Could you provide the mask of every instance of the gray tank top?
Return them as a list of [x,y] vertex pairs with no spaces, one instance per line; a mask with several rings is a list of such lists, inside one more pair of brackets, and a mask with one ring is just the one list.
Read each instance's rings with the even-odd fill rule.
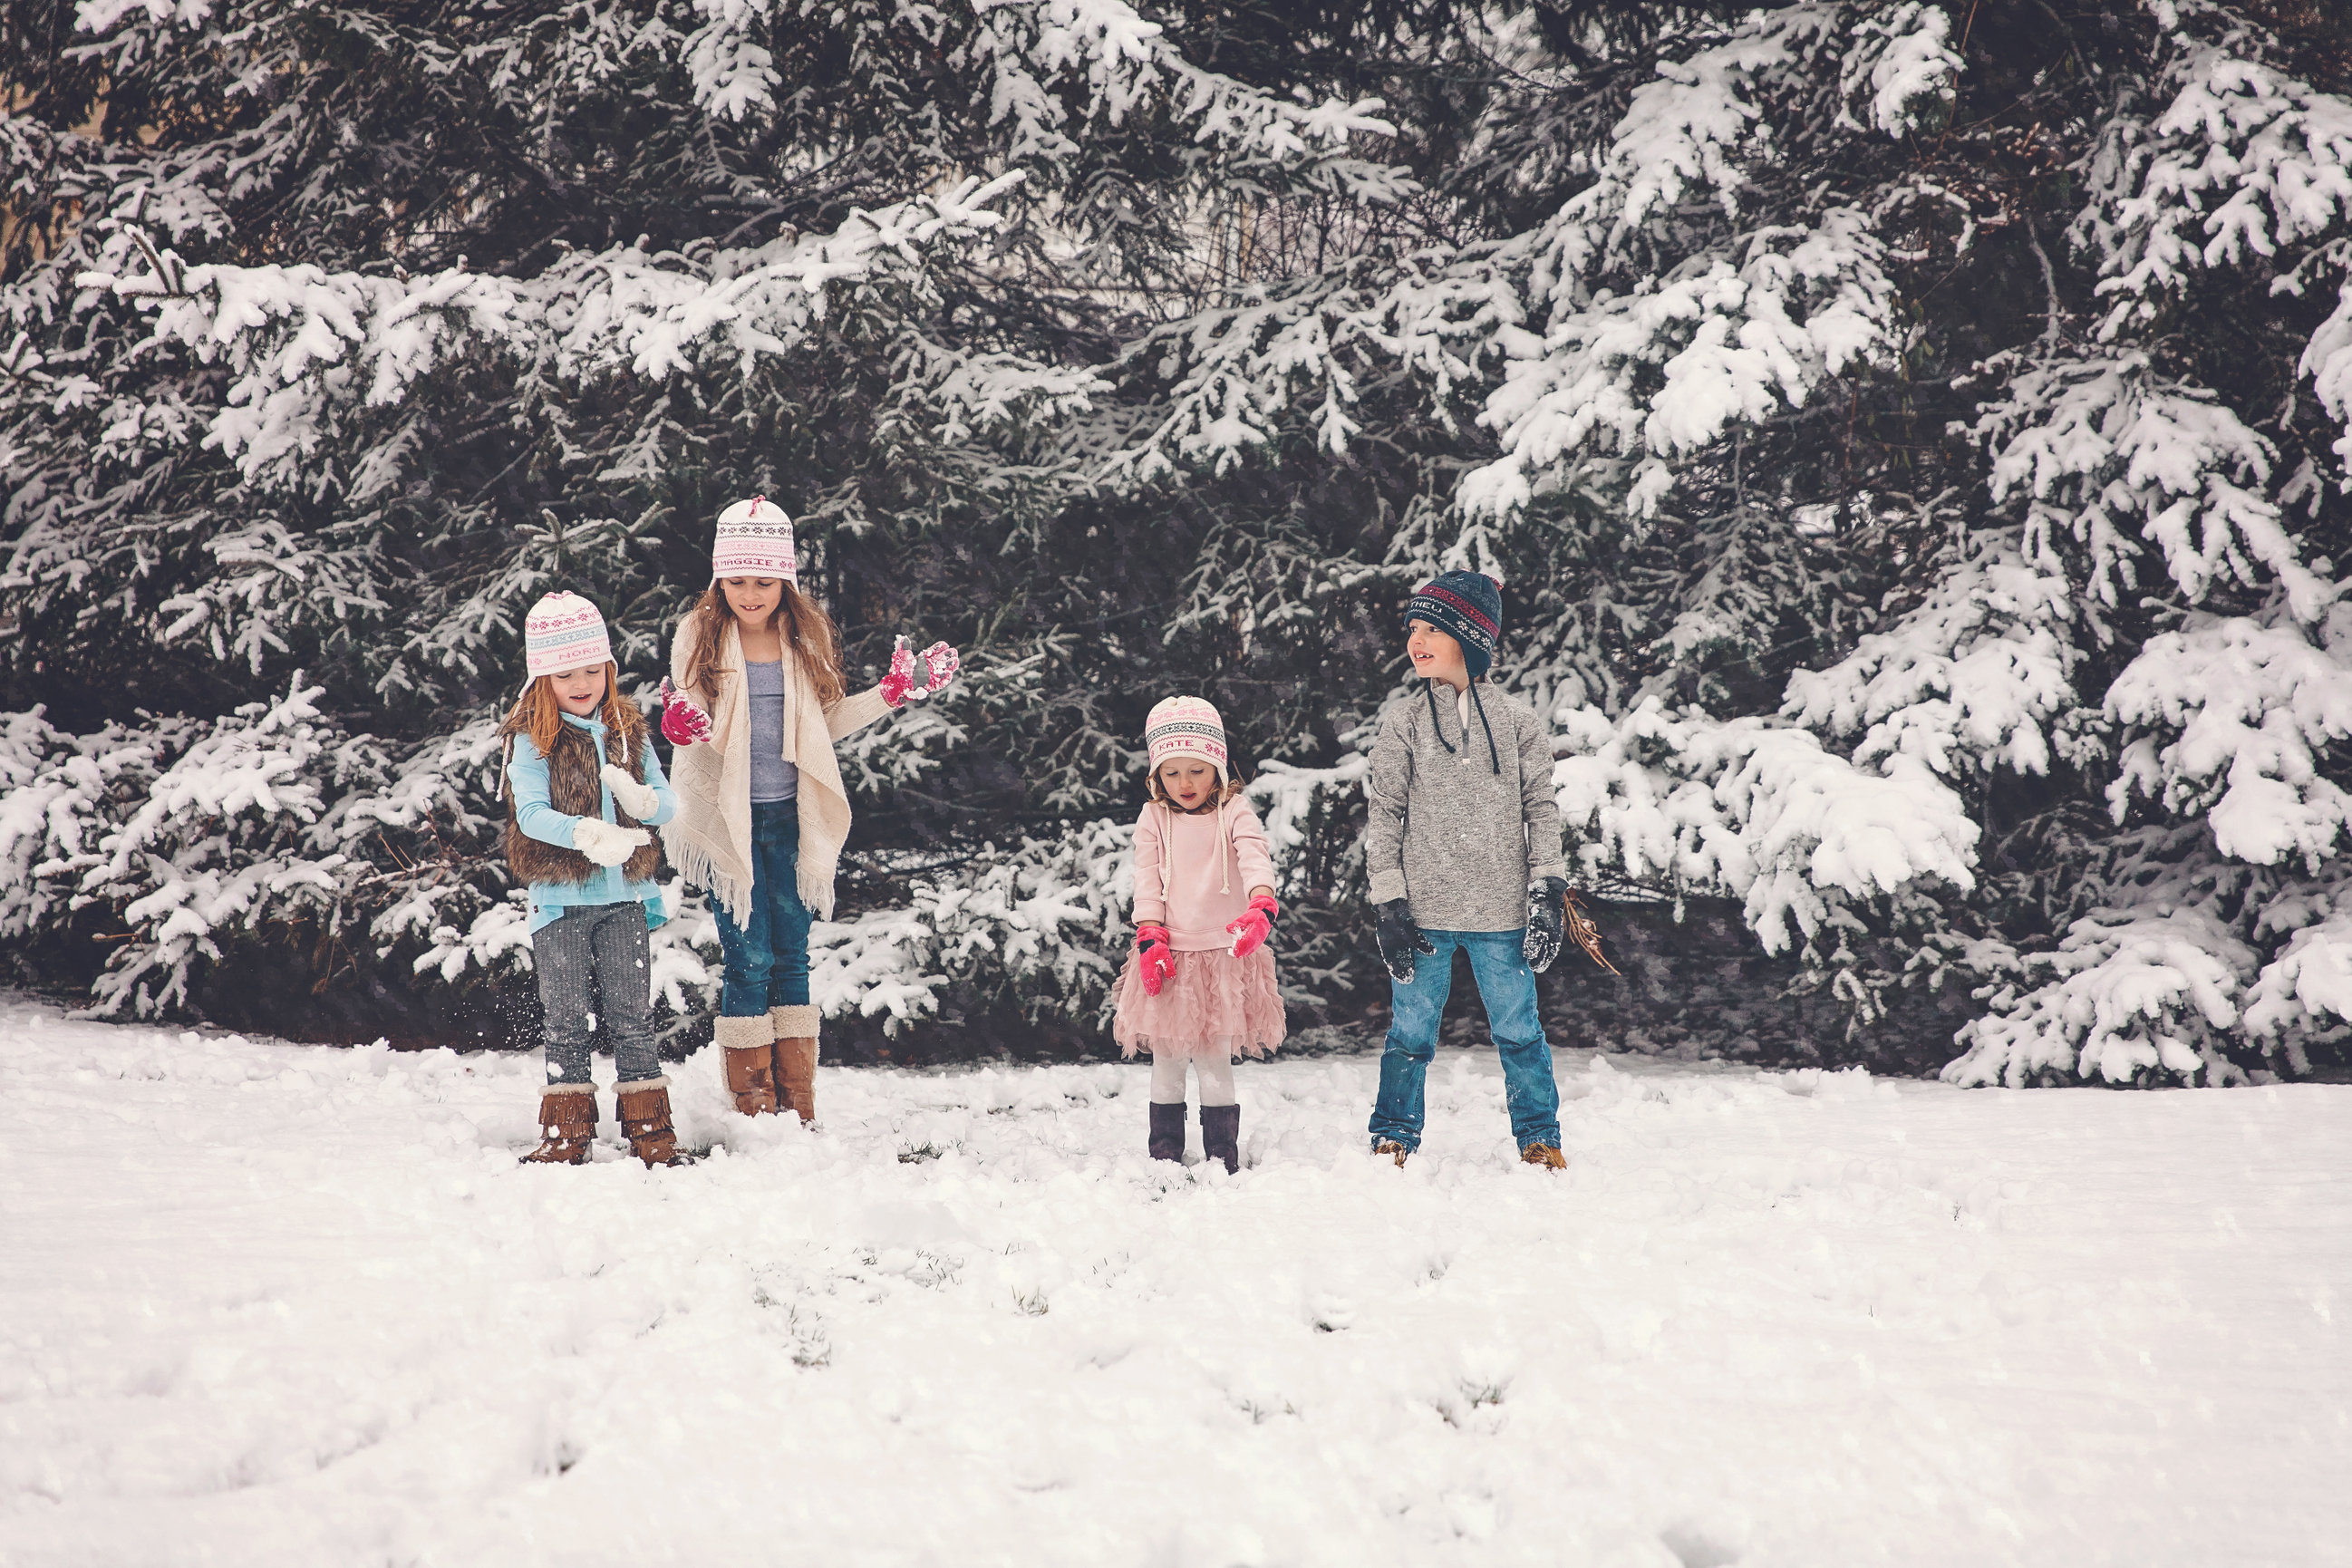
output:
[[786,684],[782,661],[746,662],[751,758],[750,797],[754,803],[774,803],[796,798],[798,771],[795,764],[782,759],[786,701]]

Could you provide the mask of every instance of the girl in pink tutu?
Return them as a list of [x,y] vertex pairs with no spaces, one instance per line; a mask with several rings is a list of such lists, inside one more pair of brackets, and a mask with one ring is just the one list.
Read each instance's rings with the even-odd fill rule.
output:
[[1173,697],[1158,703],[1147,720],[1150,799],[1137,820],[1134,847],[1135,948],[1119,979],[1113,1033],[1127,1057],[1144,1051],[1152,1057],[1149,1152],[1154,1159],[1181,1160],[1184,1147],[1185,1077],[1188,1062],[1197,1074],[1204,1153],[1234,1173],[1239,1167],[1238,1110],[1232,1071],[1234,1056],[1264,1056],[1280,1044],[1286,1033],[1272,954],[1264,945],[1278,912],[1266,834],[1232,776],[1222,721],[1213,706],[1196,697]]

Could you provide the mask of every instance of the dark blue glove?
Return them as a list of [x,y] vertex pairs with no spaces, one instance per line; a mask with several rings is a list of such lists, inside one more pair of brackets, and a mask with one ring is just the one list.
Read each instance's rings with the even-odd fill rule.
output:
[[1562,944],[1564,927],[1564,906],[1568,885],[1563,878],[1552,877],[1540,879],[1529,888],[1528,922],[1523,941],[1523,958],[1537,974],[1545,972],[1557,958]]
[[1398,984],[1412,984],[1415,969],[1415,953],[1433,954],[1436,951],[1412,919],[1407,900],[1395,900],[1375,906],[1378,918],[1377,941],[1383,963]]

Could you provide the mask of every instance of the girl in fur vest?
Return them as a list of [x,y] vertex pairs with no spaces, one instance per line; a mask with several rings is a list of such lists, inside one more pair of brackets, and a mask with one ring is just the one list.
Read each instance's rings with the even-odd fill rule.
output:
[[1175,696],[1157,704],[1147,720],[1150,799],[1136,823],[1133,854],[1135,946],[1118,982],[1113,1035],[1129,1058],[1142,1050],[1152,1056],[1149,1151],[1154,1159],[1181,1160],[1185,1143],[1185,1080],[1188,1063],[1198,1076],[1203,1152],[1233,1173],[1239,1169],[1239,1110],[1234,1086],[1233,1058],[1266,1055],[1287,1033],[1271,952],[1264,945],[1278,912],[1266,834],[1231,774],[1221,716],[1205,700]]
[[588,1162],[598,1119],[589,1047],[600,1011],[615,1049],[619,1116],[632,1150],[648,1167],[679,1163],[666,1079],[661,1075],[650,1022],[649,930],[666,918],[654,878],[661,856],[646,828],[667,823],[677,809],[638,709],[620,695],[605,624],[593,604],[560,591],[541,598],[525,620],[528,687],[499,731],[505,746],[506,850],[511,872],[529,887],[529,924],[543,1013],[547,1076],[541,1113],[542,1142],[523,1161],[578,1164]]
[[826,613],[797,586],[791,518],[761,496],[727,508],[718,521],[710,586],[677,628],[661,731],[672,742],[680,809],[662,828],[668,855],[686,878],[710,893],[721,941],[725,969],[716,1037],[737,1110],[751,1116],[793,1109],[804,1123],[814,1121],[819,1015],[809,995],[808,933],[813,921],[832,916],[835,868],[852,818],[833,745],[879,717],[943,688],[960,667],[956,650],[938,642],[918,658],[898,642],[888,674],[875,689],[846,694],[835,627]]

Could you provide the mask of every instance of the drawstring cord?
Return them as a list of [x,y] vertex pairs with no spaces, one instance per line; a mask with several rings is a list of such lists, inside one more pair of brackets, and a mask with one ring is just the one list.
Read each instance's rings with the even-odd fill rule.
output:
[[[1499,754],[1492,733],[1491,723],[1484,711],[1482,700],[1479,695],[1477,683],[1474,681],[1470,686],[1473,706],[1476,709],[1489,745],[1490,760],[1494,774],[1499,778]],[[1466,743],[1466,729],[1465,725],[1465,747]]]
[[1433,730],[1442,745],[1450,755],[1458,749],[1444,737],[1434,694],[1434,679],[1424,679],[1424,691],[1432,717]]
[[[1478,694],[1476,681],[1472,681],[1468,689],[1473,705],[1476,710],[1489,744],[1490,761],[1495,776],[1499,776],[1499,753],[1492,733],[1491,722],[1484,712],[1483,702]],[[1433,718],[1433,726],[1441,743],[1449,754],[1454,753],[1458,749],[1445,739],[1434,695],[1434,679],[1426,679],[1424,682],[1424,690]],[[1465,746],[1468,742],[1465,724]]]
[[[1168,823],[1164,835],[1161,865],[1163,907],[1172,904],[1172,875],[1175,809],[1171,802],[1161,801]],[[1229,894],[1232,856],[1226,853],[1225,800],[1220,798],[1216,808],[1218,853],[1221,895]]]

